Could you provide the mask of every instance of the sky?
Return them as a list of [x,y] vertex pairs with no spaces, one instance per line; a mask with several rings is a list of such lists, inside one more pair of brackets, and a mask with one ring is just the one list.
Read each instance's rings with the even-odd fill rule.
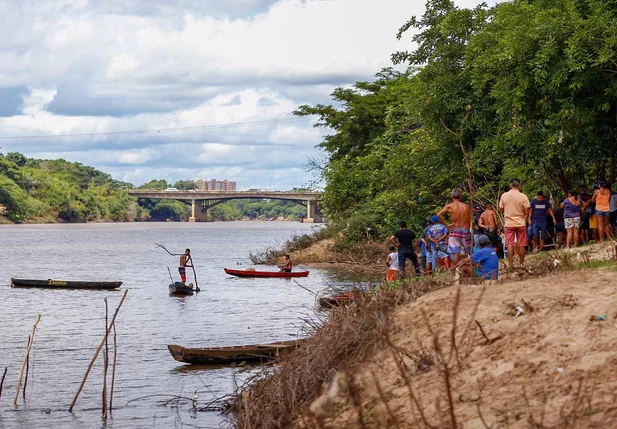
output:
[[[253,188],[283,190],[309,185],[315,175],[306,169],[309,161],[323,156],[316,147],[328,130],[314,127],[315,118],[296,118],[290,113],[302,104],[330,103],[330,95],[335,88],[370,79],[382,68],[391,66],[390,56],[394,51],[411,49],[410,36],[397,42],[396,32],[412,15],[422,15],[425,0],[4,0],[0,2],[3,30],[0,37],[0,153],[20,152],[29,157],[48,159],[62,158],[96,167],[117,179],[139,185],[153,179],[179,180],[226,179],[237,181],[238,190]],[[459,6],[474,6],[477,0],[456,0]]]

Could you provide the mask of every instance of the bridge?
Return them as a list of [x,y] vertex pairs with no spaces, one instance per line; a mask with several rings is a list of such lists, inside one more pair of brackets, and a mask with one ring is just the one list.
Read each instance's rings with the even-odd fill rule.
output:
[[273,191],[258,191],[254,190],[248,191],[176,191],[150,190],[128,190],[129,195],[139,198],[150,199],[158,199],[177,200],[191,205],[191,216],[188,222],[201,222],[208,221],[208,210],[213,207],[226,201],[240,199],[274,199],[292,201],[307,207],[307,217],[302,220],[307,223],[323,222],[322,218],[317,214],[317,201],[321,199],[323,193],[317,192]]

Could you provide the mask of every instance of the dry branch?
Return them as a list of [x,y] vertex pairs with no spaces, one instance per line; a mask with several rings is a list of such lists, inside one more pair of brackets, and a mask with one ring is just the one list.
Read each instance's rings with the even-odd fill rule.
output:
[[36,328],[40,320],[40,316],[39,314],[33,326],[31,335],[30,336],[26,352],[22,365],[17,385],[16,392],[13,403],[17,405],[21,383],[24,371],[29,355],[31,349],[33,344]]
[[74,406],[83,388],[94,363],[105,343],[112,327],[115,323],[115,320],[128,292],[128,289],[126,289],[116,309],[113,317],[109,326],[106,330],[105,337],[101,342],[94,355],[90,363],[81,383],[75,396],[69,408],[69,412],[72,412]]

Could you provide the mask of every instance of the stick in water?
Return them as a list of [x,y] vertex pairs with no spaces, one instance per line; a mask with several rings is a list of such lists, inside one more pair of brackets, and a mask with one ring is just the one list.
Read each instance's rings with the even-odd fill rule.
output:
[[20,388],[21,388],[21,383],[24,371],[29,354],[34,340],[34,336],[36,328],[40,320],[41,315],[38,315],[34,325],[32,331],[24,359],[22,363],[20,374],[17,385],[16,392],[13,403],[16,405],[18,400]]
[[105,338],[101,342],[92,359],[85,374],[77,392],[69,408],[69,412],[72,412],[75,404],[83,388],[94,363],[104,345],[105,341],[107,338],[115,322],[115,320],[128,292],[128,289],[126,289],[115,311],[114,315],[108,328],[107,327]]
[[113,398],[115,381],[115,377],[117,357],[117,338],[116,327],[114,323],[113,328],[113,334],[114,332],[113,343],[114,352],[113,359],[112,373],[111,386],[110,397],[109,410],[111,414],[113,407]]
[[7,373],[8,367],[5,367],[5,369],[4,373],[0,382],[0,398],[2,394],[2,392],[3,384]]
[[[22,397],[25,401],[26,397],[26,391],[28,379],[29,371],[29,356],[28,354],[26,361],[26,370],[24,384],[22,393]],[[31,336],[29,334],[28,343],[29,344],[31,340]]]
[[173,276],[172,276],[170,268],[167,265],[168,271],[170,276],[171,284],[174,284],[175,283],[173,279]]
[[[102,404],[102,413],[103,417],[107,418],[107,381],[108,359],[108,335],[106,334],[105,337],[104,365],[103,376],[103,381]],[[106,333],[107,333],[109,329],[108,322],[108,305],[107,298],[104,299],[105,305],[105,329]]]

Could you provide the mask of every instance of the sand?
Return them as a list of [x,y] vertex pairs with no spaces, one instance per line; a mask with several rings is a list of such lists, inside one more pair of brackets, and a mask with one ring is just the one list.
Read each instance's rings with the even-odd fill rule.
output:
[[[455,334],[457,352],[452,349],[452,329],[457,287],[450,287],[427,295],[398,309],[393,315],[388,329],[393,348],[384,344],[367,361],[359,363],[353,377],[360,400],[360,411],[352,404],[350,392],[343,390],[328,411],[323,428],[395,428],[452,427],[453,417],[457,427],[472,428],[609,428],[617,426],[617,270],[611,267],[564,272],[542,278],[484,286],[461,286]],[[483,327],[489,342],[481,333],[475,321]],[[418,405],[412,404],[412,394],[417,398]],[[602,314],[606,320],[591,320]],[[446,388],[446,378],[452,387]]]

